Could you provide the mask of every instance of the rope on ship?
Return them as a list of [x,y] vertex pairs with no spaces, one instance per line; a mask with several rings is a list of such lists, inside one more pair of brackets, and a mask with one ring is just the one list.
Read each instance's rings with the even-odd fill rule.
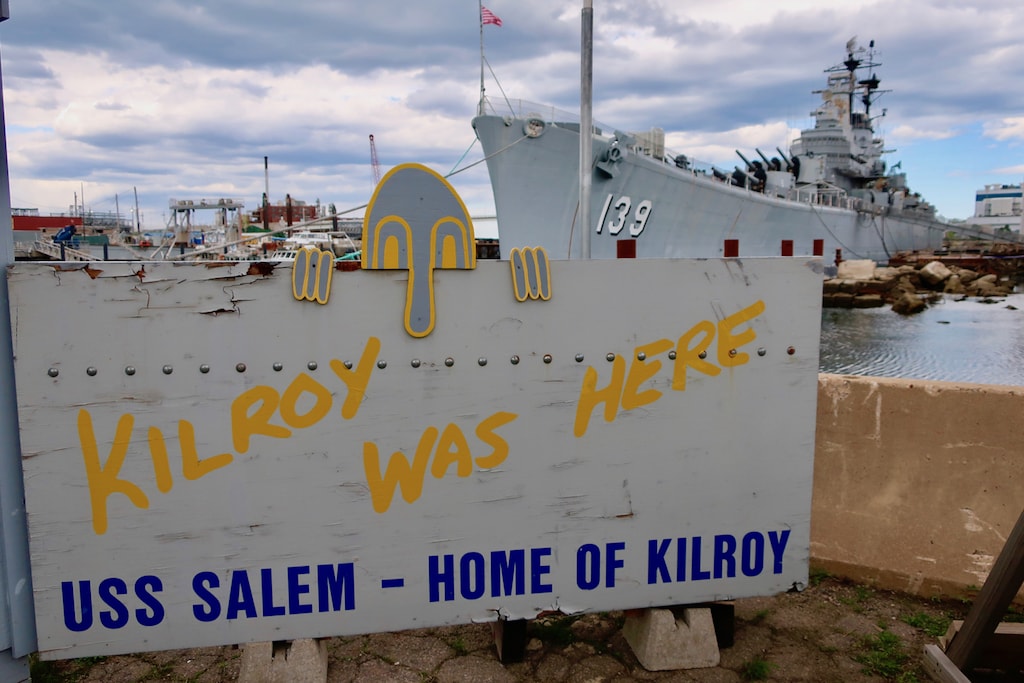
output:
[[862,255],[846,246],[832,231],[828,225],[823,219],[814,204],[809,204],[813,214],[817,217],[826,231],[844,250],[844,254],[848,252],[858,259],[864,258]]
[[887,259],[891,259],[891,255],[887,247],[884,235],[884,222],[885,218],[883,214],[882,219],[882,227],[879,227],[877,220],[877,216],[872,215],[872,224],[875,228],[887,257]]
[[[444,178],[447,178],[462,172],[482,163],[493,157],[497,156],[517,144],[528,138],[525,134],[504,147],[496,151],[490,155],[485,156],[479,160],[457,170],[450,171]],[[478,138],[475,138],[473,143],[471,144],[470,149],[475,145]],[[467,151],[463,156],[464,159],[469,150],[468,148]]]

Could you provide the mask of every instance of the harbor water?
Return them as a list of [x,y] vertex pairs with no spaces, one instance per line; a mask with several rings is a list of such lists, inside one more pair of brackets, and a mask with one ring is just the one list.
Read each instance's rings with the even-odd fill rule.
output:
[[823,308],[820,355],[820,372],[829,373],[1024,386],[1024,295],[1012,295],[992,303],[982,303],[976,299],[957,301],[950,296],[913,316],[903,316],[892,312],[889,307],[869,309]]

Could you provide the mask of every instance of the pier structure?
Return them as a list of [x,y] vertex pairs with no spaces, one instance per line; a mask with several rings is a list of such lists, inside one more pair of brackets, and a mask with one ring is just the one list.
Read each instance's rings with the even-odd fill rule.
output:
[[[188,244],[193,226],[193,213],[198,210],[211,210],[216,212],[214,226],[223,227],[226,231],[233,226],[237,229],[240,213],[244,208],[244,200],[228,198],[208,199],[180,199],[170,198],[169,203],[169,208],[172,212],[168,227],[173,230],[175,237],[174,245]],[[237,212],[232,216],[231,211]]]

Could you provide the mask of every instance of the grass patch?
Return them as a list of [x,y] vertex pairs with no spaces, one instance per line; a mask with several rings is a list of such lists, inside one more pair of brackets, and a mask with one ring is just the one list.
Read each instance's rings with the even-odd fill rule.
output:
[[930,636],[937,637],[944,635],[947,631],[952,621],[948,616],[935,616],[929,615],[923,612],[917,612],[911,615],[905,616],[901,619],[913,627],[918,629]]
[[106,660],[107,656],[93,656],[61,661],[44,661],[38,658],[38,654],[29,655],[30,678],[33,683],[74,683],[87,678],[93,666]]
[[831,578],[831,574],[825,570],[820,568],[811,568],[809,575],[809,584],[813,587],[820,585],[823,582]]
[[741,677],[745,680],[768,680],[773,666],[770,662],[761,658],[755,658],[743,664],[740,671]]
[[62,681],[77,680],[78,676],[74,679],[70,679],[64,675],[53,661],[43,661],[38,659],[37,655],[30,655],[30,675],[32,683],[61,683]]
[[576,638],[571,628],[573,623],[580,617],[570,616],[544,620],[531,621],[529,625],[530,633],[545,643],[561,647],[565,647],[575,642]]
[[468,648],[466,645],[464,640],[460,637],[455,637],[449,644],[450,646],[457,655],[462,656],[466,655],[468,652]]
[[759,624],[765,620],[770,614],[770,609],[763,609],[756,612],[748,622],[754,625]]
[[871,598],[873,594],[873,590],[865,586],[858,585],[853,587],[852,594],[846,594],[838,596],[838,601],[842,604],[853,608],[859,612],[859,608]]
[[919,680],[913,672],[906,670],[908,662],[908,657],[898,636],[887,630],[883,630],[876,635],[864,638],[862,642],[863,652],[854,657],[855,661],[863,665],[865,673],[881,676],[888,680],[900,683],[915,683]]

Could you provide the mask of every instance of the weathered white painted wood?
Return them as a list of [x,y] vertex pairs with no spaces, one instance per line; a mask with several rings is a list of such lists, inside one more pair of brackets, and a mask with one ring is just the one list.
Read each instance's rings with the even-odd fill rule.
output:
[[[294,300],[289,266],[262,272],[250,264],[101,263],[62,271],[49,264],[18,263],[9,272],[20,418],[40,652],[50,658],[347,634],[536,615],[540,610],[582,611],[668,605],[776,593],[807,581],[821,274],[805,259],[552,262],[552,300],[516,302],[509,263],[481,261],[476,270],[435,272],[436,329],[421,340],[409,336],[403,325],[407,272],[336,271],[327,304]],[[606,422],[604,402],[595,402],[584,429],[577,420],[586,374],[596,372],[596,390],[605,389],[621,363],[622,378]],[[706,357],[685,372],[685,390],[673,389],[674,370],[685,366],[679,339],[691,333],[690,349],[713,333]],[[407,460],[414,474],[391,496],[373,495],[370,481]],[[753,338],[718,346],[729,315],[761,311],[730,333]],[[333,367],[348,361],[369,379],[353,391]],[[95,444],[92,482],[86,471]]]

